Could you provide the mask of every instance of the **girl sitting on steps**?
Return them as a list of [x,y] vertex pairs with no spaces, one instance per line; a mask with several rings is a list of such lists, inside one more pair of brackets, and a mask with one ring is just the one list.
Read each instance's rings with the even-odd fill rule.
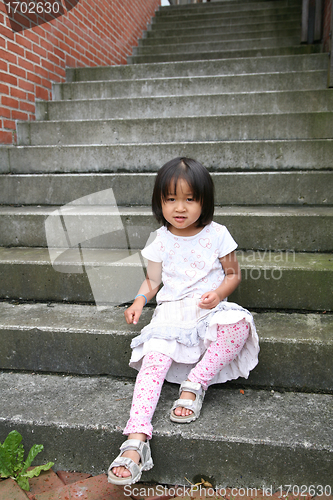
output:
[[[170,418],[174,423],[186,423],[196,420],[199,416],[205,393],[209,385],[249,375],[258,362],[259,343],[252,315],[241,306],[225,301],[241,282],[241,274],[235,251],[237,245],[225,226],[213,222],[214,204],[214,188],[212,179],[206,168],[197,161],[187,158],[177,158],[168,162],[159,170],[155,183],[152,200],[153,213],[162,226],[153,242],[142,251],[142,255],[148,260],[147,275],[133,303],[125,312],[126,323],[137,324],[143,308],[156,294],[157,306],[151,321],[131,343],[132,351],[130,366],[139,370],[135,385],[130,416],[123,433],[129,437],[120,448],[121,453],[111,464],[108,471],[108,482],[120,485],[131,484],[140,480],[142,472],[153,467],[149,443],[152,436],[152,419],[164,380],[180,383],[180,396],[171,409]],[[158,291],[162,281],[163,287]]]

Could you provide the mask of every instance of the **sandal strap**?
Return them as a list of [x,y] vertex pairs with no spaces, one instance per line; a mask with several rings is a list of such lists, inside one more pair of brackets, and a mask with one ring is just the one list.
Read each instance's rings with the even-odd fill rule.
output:
[[146,462],[150,455],[150,450],[149,443],[147,440],[146,442],[136,439],[129,439],[123,443],[120,448],[121,452],[120,455],[122,455],[125,451],[129,450],[133,450],[137,452],[140,456],[141,462],[143,464]]
[[109,468],[109,470],[111,470],[116,467],[125,467],[131,473],[131,477],[134,478],[140,473],[140,468],[132,459],[119,455],[111,464]]
[[196,401],[191,400],[187,399],[177,399],[179,400],[175,401],[171,410],[173,410],[179,407],[185,408],[190,410],[194,412],[196,409]]
[[179,394],[180,394],[184,391],[192,392],[193,393],[199,396],[203,395],[204,393],[204,391],[200,383],[188,381],[187,380],[183,382],[182,382],[179,389]]

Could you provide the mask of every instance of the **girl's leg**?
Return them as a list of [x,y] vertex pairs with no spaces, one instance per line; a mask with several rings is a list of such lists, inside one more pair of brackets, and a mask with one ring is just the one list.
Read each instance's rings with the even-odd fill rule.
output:
[[[151,352],[144,357],[141,368],[137,376],[133,396],[132,404],[129,419],[123,433],[128,436],[128,439],[139,439],[143,441],[147,439],[151,439],[152,433],[152,427],[151,422],[160,394],[165,377],[172,363],[172,359],[165,355],[157,352]],[[127,477],[131,474],[125,467],[117,467],[111,471],[120,477]],[[127,451],[121,456],[133,459],[137,464],[139,461],[139,454],[135,451]]]
[[[215,342],[211,343],[203,357],[191,371],[187,379],[193,382],[199,382],[202,386],[204,390],[207,390],[209,382],[227,365],[233,361],[238,355],[242,349],[249,335],[249,325],[244,319],[234,324],[228,325],[218,325],[217,330],[217,338]],[[180,407],[174,410],[176,415],[186,416],[191,414],[191,411]],[[184,391],[179,398],[195,400],[195,394]]]

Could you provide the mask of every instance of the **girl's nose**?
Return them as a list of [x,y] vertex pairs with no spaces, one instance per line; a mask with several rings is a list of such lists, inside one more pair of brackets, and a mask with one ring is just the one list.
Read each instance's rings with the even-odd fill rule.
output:
[[176,210],[179,211],[184,211],[185,207],[184,203],[180,201],[177,204]]

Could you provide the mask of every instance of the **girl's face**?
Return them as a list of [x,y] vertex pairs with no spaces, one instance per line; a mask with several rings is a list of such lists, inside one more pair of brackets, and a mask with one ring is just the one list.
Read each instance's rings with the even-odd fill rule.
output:
[[172,234],[179,236],[192,236],[200,232],[203,229],[200,227],[196,227],[196,223],[201,214],[202,206],[200,202],[194,200],[192,190],[186,181],[182,179],[179,179],[176,186],[176,193],[170,191],[175,191],[171,182],[171,184],[169,192],[165,200],[162,199],[162,212],[164,217],[169,224],[169,229]]

